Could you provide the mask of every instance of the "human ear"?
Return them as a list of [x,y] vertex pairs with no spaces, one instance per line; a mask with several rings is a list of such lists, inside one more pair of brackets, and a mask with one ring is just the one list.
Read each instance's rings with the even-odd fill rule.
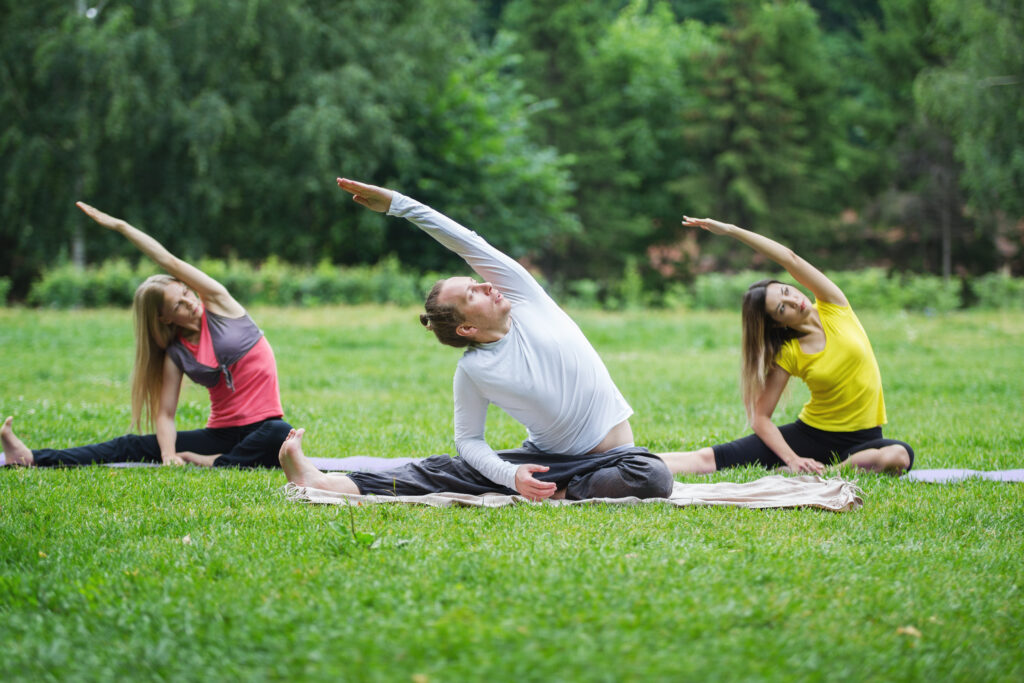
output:
[[473,326],[466,324],[462,324],[457,327],[455,331],[460,336],[466,337],[470,337],[476,334],[477,328]]

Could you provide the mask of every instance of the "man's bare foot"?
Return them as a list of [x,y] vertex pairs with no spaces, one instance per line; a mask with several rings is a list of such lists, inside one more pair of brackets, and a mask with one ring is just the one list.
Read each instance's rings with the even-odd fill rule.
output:
[[34,458],[31,451],[14,433],[12,427],[13,416],[8,416],[4,422],[2,428],[0,428],[0,441],[2,441],[2,448],[7,465],[12,466],[32,466],[34,463]]
[[304,454],[301,446],[301,442],[304,435],[304,429],[292,429],[283,443],[279,452],[279,461],[289,482],[299,486],[313,486],[320,481],[323,475]]
[[212,467],[216,459],[220,457],[221,454],[209,455],[202,455],[191,452],[185,451],[177,454],[185,461],[191,464],[203,467]]
[[316,468],[312,461],[302,452],[301,442],[305,429],[292,429],[283,443],[279,452],[279,461],[289,482],[297,486],[313,488],[341,493],[356,494],[361,493],[358,487],[348,476],[328,476]]

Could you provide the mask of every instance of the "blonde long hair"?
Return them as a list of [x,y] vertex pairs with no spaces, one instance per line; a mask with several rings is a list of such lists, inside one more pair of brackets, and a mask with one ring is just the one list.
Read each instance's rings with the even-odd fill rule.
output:
[[167,348],[178,332],[176,325],[160,322],[164,303],[164,292],[169,285],[180,281],[170,275],[158,274],[147,278],[136,290],[132,306],[135,335],[135,357],[131,380],[132,428],[137,430],[141,426],[152,427],[155,423],[162,388],[163,366]]
[[765,389],[767,377],[780,350],[787,341],[801,335],[790,328],[776,323],[768,314],[765,301],[767,287],[772,283],[782,284],[779,280],[765,279],[752,284],[744,295],[742,305],[742,361],[741,380],[742,396],[748,422],[752,424],[757,401]]

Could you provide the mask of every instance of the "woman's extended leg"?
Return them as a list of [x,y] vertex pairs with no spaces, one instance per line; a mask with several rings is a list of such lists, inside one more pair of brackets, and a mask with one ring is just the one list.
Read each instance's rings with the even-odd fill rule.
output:
[[[11,429],[12,418],[8,418],[0,430],[7,464],[35,465],[41,467],[80,466],[127,462],[161,462],[160,448],[155,435],[126,434],[104,442],[61,449],[28,449]],[[216,429],[199,429],[179,432],[176,436],[176,448],[178,452],[192,452],[202,454],[218,453],[229,449],[234,442],[226,439]]]
[[30,466],[34,464],[34,458],[31,450],[14,434],[12,426],[13,415],[6,418],[0,431],[0,441],[2,441],[2,448],[7,465],[26,466]]
[[359,494],[360,490],[349,477],[335,475],[329,476],[318,470],[309,458],[304,455],[301,445],[304,429],[291,429],[279,452],[279,462],[289,482],[296,485],[341,493]]
[[666,464],[672,474],[686,473],[699,474],[715,472],[717,468],[713,448],[706,447],[696,451],[688,452],[673,452],[657,454]]

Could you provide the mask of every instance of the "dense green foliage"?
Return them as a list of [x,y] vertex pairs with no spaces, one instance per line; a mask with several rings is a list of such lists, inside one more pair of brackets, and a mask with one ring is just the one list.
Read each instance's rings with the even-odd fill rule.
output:
[[[422,292],[428,289],[437,278],[428,275],[422,278],[400,271],[396,258],[388,258],[373,266],[355,266],[336,268],[325,261],[314,267],[295,266],[273,259],[264,262],[258,269],[244,262],[204,259],[197,264],[203,271],[223,284],[246,305],[293,305],[312,306],[329,303],[390,303],[406,305],[422,302]],[[145,261],[134,267],[124,260],[107,261],[98,268],[81,269],[68,265],[48,270],[29,292],[28,304],[57,308],[120,306],[130,306],[138,283],[158,271]]]
[[1024,105],[1024,12],[1017,3],[949,0],[783,0],[767,3],[751,0],[421,0],[320,2],[309,0],[225,0],[215,3],[128,0],[114,3],[0,0],[0,241],[0,271],[21,300],[41,269],[65,262],[93,262],[130,252],[129,246],[87,224],[72,202],[81,198],[131,221],[186,258],[278,259],[297,264],[371,265],[391,256],[421,271],[450,269],[453,258],[392,220],[357,209],[332,184],[338,174],[396,187],[478,230],[499,247],[541,268],[552,283],[588,279],[609,290],[632,268],[659,293],[709,270],[749,265],[730,245],[679,229],[680,214],[710,214],[766,232],[814,255],[829,268],[876,266],[951,276],[1024,268],[1024,164],[1020,150]]
[[[0,621],[5,625],[0,679],[9,680],[521,680],[1018,681],[1024,675],[1021,528],[1024,523],[1024,487],[982,481],[931,486],[859,473],[865,506],[854,512],[637,507],[434,509],[376,506],[351,510],[289,503],[278,492],[285,479],[279,472],[230,472],[189,469],[0,470]],[[312,456],[364,455],[405,456],[451,450],[451,374],[459,352],[439,345],[415,321],[414,309],[365,306],[252,311],[276,350],[288,420],[307,429],[306,448]],[[1024,350],[1024,317],[1020,313],[874,314],[860,315],[880,359],[890,420],[885,432],[915,445],[918,467],[1024,468],[1019,367]],[[736,380],[739,332],[735,313],[584,312],[575,315],[636,411],[632,422],[639,442],[657,450],[712,444],[745,433]],[[31,446],[61,446],[114,437],[127,427],[131,328],[126,310],[60,311],[0,310],[0,350],[5,366],[0,408]],[[201,427],[208,407],[204,390],[190,384],[183,394],[178,425]],[[487,434],[499,446],[513,446],[524,435],[518,424],[492,410]],[[373,550],[352,541],[351,525],[383,539]],[[711,480],[751,481],[765,472],[750,469],[715,475]],[[806,394],[796,388],[779,417],[793,418]]]
[[[314,267],[298,266],[271,259],[256,267],[246,262],[205,259],[198,263],[202,270],[224,284],[245,305],[302,305],[386,303],[417,305],[439,276],[430,272],[420,277],[405,269],[392,257],[371,266],[334,267],[325,261]],[[948,311],[976,306],[987,309],[1019,309],[1024,307],[1024,279],[998,273],[952,281],[935,275],[889,272],[875,267],[857,271],[844,271],[830,274],[851,300],[858,302],[858,309],[884,311]],[[688,283],[675,283],[665,289],[648,287],[633,262],[611,287],[589,279],[548,283],[556,299],[581,308],[629,309],[650,308],[737,310],[748,285],[766,277],[792,282],[787,273],[746,271],[701,274]],[[58,308],[129,306],[138,283],[157,270],[144,260],[136,266],[117,258],[94,268],[81,269],[68,264],[45,271],[28,293],[27,302],[34,306]],[[0,280],[0,295],[4,295],[4,283]]]

